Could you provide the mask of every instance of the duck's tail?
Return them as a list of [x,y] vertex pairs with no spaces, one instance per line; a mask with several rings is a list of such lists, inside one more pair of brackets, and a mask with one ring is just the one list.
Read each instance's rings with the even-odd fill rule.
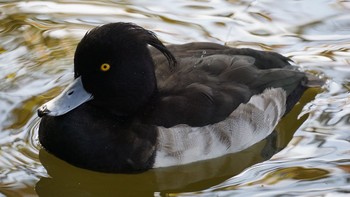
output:
[[310,73],[306,73],[306,76],[307,80],[305,80],[303,85],[308,88],[320,88],[325,84],[326,80],[315,75]]
[[300,99],[301,97],[308,88],[322,88],[326,81],[323,79],[311,73],[307,73],[306,71],[306,79],[302,80],[300,85],[295,88],[288,96],[287,101],[287,105],[285,115],[289,113],[290,111],[294,106]]

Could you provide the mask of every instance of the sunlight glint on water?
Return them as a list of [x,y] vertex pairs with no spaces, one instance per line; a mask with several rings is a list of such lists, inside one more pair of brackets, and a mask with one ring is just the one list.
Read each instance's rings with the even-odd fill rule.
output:
[[[146,1],[137,0],[123,1],[63,1],[2,1],[0,7],[0,195],[9,196],[111,196],[121,195],[150,196],[156,195],[241,196],[269,196],[285,194],[297,196],[304,195],[312,196],[329,194],[338,195],[350,193],[350,184],[350,115],[350,2],[325,0],[299,1],[288,0],[278,1],[267,0],[257,1],[228,1],[220,0],[186,1],[182,0]],[[271,156],[266,148],[271,141],[265,141],[241,153],[200,163],[166,169],[152,170],[140,175],[114,175],[91,172],[72,167],[41,150],[37,137],[39,120],[36,116],[36,110],[38,106],[58,94],[72,79],[73,56],[76,45],[87,30],[99,25],[116,21],[133,22],[157,33],[160,39],[166,43],[181,43],[195,41],[206,41],[224,44],[235,47],[248,47],[263,50],[273,50],[292,58],[301,69],[306,70],[328,79],[323,92],[317,95],[315,100],[310,102],[315,92],[307,92],[303,108],[302,104],[278,126],[278,148],[283,149],[269,160],[262,162]]]

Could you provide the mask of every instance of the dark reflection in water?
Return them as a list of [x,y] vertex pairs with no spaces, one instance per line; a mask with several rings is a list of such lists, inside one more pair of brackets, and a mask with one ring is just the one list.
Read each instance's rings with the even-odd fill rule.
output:
[[245,168],[254,164],[270,158],[276,151],[270,144],[275,144],[276,134],[269,135],[267,142],[263,141],[242,152],[219,158],[203,162],[199,162],[186,165],[155,169],[139,174],[107,174],[94,172],[77,168],[53,156],[41,148],[39,155],[40,160],[46,169],[50,177],[42,177],[36,185],[36,190],[40,196],[152,196],[157,192],[163,193],[174,192],[185,192],[201,190],[205,189],[220,183],[229,178],[239,173]]

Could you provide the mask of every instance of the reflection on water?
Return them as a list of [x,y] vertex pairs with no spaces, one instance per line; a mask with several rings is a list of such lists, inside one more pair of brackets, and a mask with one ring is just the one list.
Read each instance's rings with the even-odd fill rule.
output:
[[[262,142],[241,153],[233,154],[229,157],[224,157],[215,159],[205,162],[200,162],[187,165],[167,168],[154,169],[140,174],[120,174],[118,175],[93,172],[77,168],[66,163],[47,153],[45,150],[41,149],[39,155],[41,161],[48,173],[49,177],[43,177],[36,185],[36,190],[39,195],[45,196],[113,196],[137,196],[141,194],[145,196],[152,196],[155,191],[164,193],[171,192],[193,191],[205,189],[213,185],[218,184],[242,171],[246,167],[266,159],[261,156],[261,150],[265,146],[266,142]],[[273,152],[266,150],[269,154],[263,156],[271,157]],[[271,140],[275,136],[270,136]],[[237,164],[237,160],[241,161]]]
[[[313,1],[276,1],[268,0],[256,1],[194,0],[188,1],[180,0],[148,1],[133,0],[115,1],[73,1],[58,0],[54,1],[2,1],[0,7],[0,195],[11,196],[95,196],[119,194],[123,196],[186,195],[192,196],[235,195],[239,196],[308,195],[320,195],[326,193],[337,195],[350,192],[350,122],[350,102],[349,98],[350,76],[350,2],[329,0]],[[167,43],[181,43],[195,41],[207,41],[225,44],[236,47],[249,47],[257,49],[278,51],[292,58],[300,68],[329,79],[324,90],[313,99],[319,90],[311,90],[304,95],[304,100],[278,126],[275,133],[268,139],[240,153],[208,161],[177,167],[152,170],[142,174],[132,175],[116,175],[96,173],[72,167],[52,156],[41,149],[37,138],[38,119],[35,113],[37,106],[58,94],[72,78],[72,68],[75,46],[86,31],[97,25],[117,21],[134,22],[157,33],[160,39]]]

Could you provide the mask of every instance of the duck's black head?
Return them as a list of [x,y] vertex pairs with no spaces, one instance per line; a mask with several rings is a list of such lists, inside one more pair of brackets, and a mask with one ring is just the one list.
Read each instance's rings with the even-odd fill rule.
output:
[[152,58],[148,49],[149,44],[161,51],[167,58],[171,66],[175,66],[176,62],[175,58],[161,42],[157,38],[154,33],[136,25],[131,23],[111,23],[93,29],[85,35],[77,47],[74,60],[74,67],[75,77],[81,77],[83,85],[86,91],[92,93],[94,98],[91,102],[95,104],[112,110],[116,113],[125,114],[132,113],[147,102],[150,97],[157,91],[157,86],[154,71],[154,66]]

